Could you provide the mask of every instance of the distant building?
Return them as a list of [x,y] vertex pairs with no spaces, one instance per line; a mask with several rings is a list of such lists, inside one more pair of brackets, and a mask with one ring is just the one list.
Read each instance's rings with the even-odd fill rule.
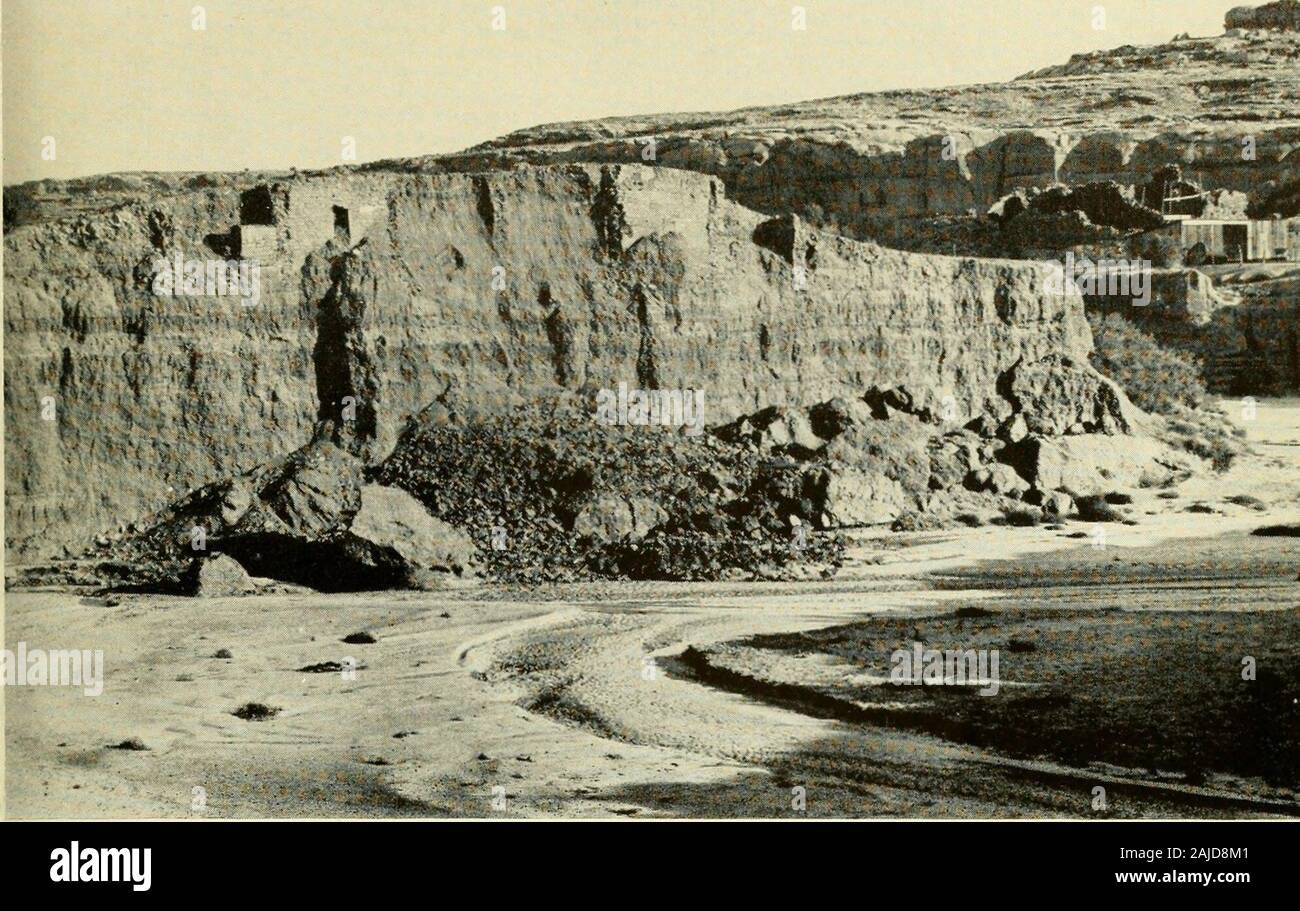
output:
[[1228,262],[1281,260],[1300,261],[1300,218],[1280,219],[1207,219],[1177,215],[1166,215],[1166,225],[1153,231],[1177,239],[1185,256],[1193,248],[1199,244],[1203,246],[1208,262]]

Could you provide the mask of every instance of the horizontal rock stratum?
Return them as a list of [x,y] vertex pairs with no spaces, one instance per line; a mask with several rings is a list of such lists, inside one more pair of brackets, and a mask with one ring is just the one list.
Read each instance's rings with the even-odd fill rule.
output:
[[[217,188],[11,231],[5,239],[7,545],[12,553],[44,555],[157,509],[188,488],[282,457],[323,428],[372,463],[389,452],[407,418],[444,394],[485,407],[565,392],[584,397],[617,387],[703,389],[706,421],[715,425],[769,404],[809,403],[878,386],[904,386],[965,418],[983,414],[1010,368],[1058,354],[1085,357],[1092,343],[1077,293],[1051,294],[1046,271],[1034,264],[907,254],[813,230],[793,216],[771,218],[730,202],[718,177],[637,166],[568,165],[475,175],[379,175],[366,179],[303,179],[244,194]],[[241,236],[260,256],[259,295],[251,307],[237,296],[162,296],[155,292],[159,262],[221,260]]]

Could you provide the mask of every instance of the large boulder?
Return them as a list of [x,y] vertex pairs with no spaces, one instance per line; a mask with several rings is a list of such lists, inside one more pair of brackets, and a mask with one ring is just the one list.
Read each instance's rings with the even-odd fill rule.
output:
[[1002,457],[1011,464],[1041,492],[1063,490],[1076,497],[1108,493],[1122,487],[1157,486],[1194,467],[1193,458],[1177,452],[1155,439],[1145,436],[1088,434],[1051,439],[1032,437],[1015,446],[1003,450]]
[[839,464],[832,464],[815,472],[806,485],[815,510],[825,528],[838,528],[882,524],[892,521],[912,506],[912,499],[898,481],[887,478],[881,473]]
[[863,399],[877,419],[888,419],[897,413],[911,416],[928,423],[936,423],[942,420],[944,411],[942,399],[933,389],[903,385],[887,387],[872,386],[864,395]]
[[763,452],[794,448],[812,452],[822,448],[827,442],[815,432],[808,414],[798,408],[779,406],[771,406],[723,428],[719,432],[723,438],[734,441],[747,440]]
[[360,491],[360,507],[348,527],[347,534],[371,551],[361,558],[376,565],[399,565],[415,575],[430,572],[462,575],[470,571],[475,562],[476,552],[473,542],[466,533],[429,514],[422,505],[409,494],[397,488],[368,483]]
[[929,445],[931,472],[929,486],[931,490],[947,490],[961,485],[969,473],[983,466],[987,459],[985,453],[990,450],[994,442],[983,439],[975,432],[964,429],[948,433],[940,438],[931,439]]
[[895,480],[914,495],[922,495],[929,489],[932,467],[929,447],[935,428],[912,415],[890,420],[873,420],[851,426],[827,445],[823,452],[827,462],[836,462]]
[[1045,515],[1055,518],[1065,518],[1073,513],[1075,506],[1073,498],[1067,493],[1063,491],[1054,491],[1044,495],[1041,505],[1042,510]]
[[320,539],[342,532],[360,507],[365,468],[358,458],[328,441],[316,441],[294,452],[282,461],[261,466],[251,471],[200,490],[176,509],[207,529],[208,533],[235,536],[258,534],[278,534],[307,539]]
[[832,440],[852,427],[874,420],[871,407],[863,400],[837,397],[813,406],[807,411],[812,431],[824,440]]
[[1106,491],[1110,488],[1106,480],[1093,463],[1078,460],[1073,454],[1080,447],[1063,445],[1081,437],[1048,440],[1041,437],[1032,437],[1008,451],[1003,451],[1034,486],[1042,492],[1065,490],[1076,496]]
[[252,476],[242,475],[228,480],[220,489],[218,512],[222,528],[234,527],[246,515],[253,504],[256,491]]
[[633,524],[631,540],[638,541],[646,537],[653,528],[665,521],[668,517],[667,511],[653,500],[646,497],[631,497],[629,501],[633,517]]
[[292,455],[283,474],[260,492],[260,500],[282,523],[288,533],[308,538],[323,537],[342,530],[360,507],[363,466],[359,459],[328,441],[302,448]]
[[1019,362],[1005,376],[1005,392],[1028,433],[1055,436],[1071,433],[1133,433],[1143,425],[1143,417],[1118,386],[1098,373],[1086,363],[1077,362],[1068,356],[1054,354],[1031,363]]
[[239,596],[254,592],[257,587],[242,565],[228,555],[216,553],[208,557],[193,560],[181,577],[180,586],[183,593],[196,597],[209,598]]
[[656,502],[644,497],[627,498],[617,494],[607,493],[595,497],[579,511],[574,520],[573,529],[579,536],[601,544],[614,543],[622,541],[640,541],[656,526],[668,518],[666,513]]
[[[428,586],[431,577],[473,575],[475,550],[468,535],[429,514],[419,502],[399,488],[365,483],[364,466],[358,458],[327,440],[316,440],[283,460],[261,466],[242,475],[202,488],[172,507],[153,528],[152,536],[169,541],[184,554],[202,539],[205,548],[222,552],[255,575],[329,591]],[[211,573],[224,566],[224,562],[202,570]]]
[[1016,499],[1021,498],[1031,485],[1010,466],[1005,464],[994,464],[987,467],[975,469],[968,474],[965,480],[965,487],[975,491],[985,491]]
[[961,484],[965,477],[972,469],[963,450],[953,443],[945,443],[930,450],[930,472],[929,489],[939,491],[947,490]]

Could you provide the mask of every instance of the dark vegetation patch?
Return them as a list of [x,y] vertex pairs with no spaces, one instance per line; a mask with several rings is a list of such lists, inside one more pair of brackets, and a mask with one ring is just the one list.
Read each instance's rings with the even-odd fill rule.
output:
[[1041,524],[1043,516],[1041,510],[1031,507],[1022,507],[1007,510],[1001,518],[1006,525],[1017,527],[1033,527]]
[[1246,448],[1241,438],[1241,429],[1233,426],[1221,416],[1207,411],[1201,411],[1193,415],[1167,421],[1166,431],[1162,436],[1165,441],[1209,462],[1216,471],[1226,471]]
[[1281,524],[1277,525],[1264,526],[1253,531],[1252,534],[1256,536],[1267,537],[1300,537],[1300,524]]
[[[297,669],[301,673],[310,673],[314,674],[325,673],[338,673],[344,670],[345,666],[339,662],[335,661],[325,661],[307,665]],[[356,670],[364,669],[365,665],[359,663],[351,666],[351,669]]]
[[1268,505],[1260,499],[1251,495],[1238,494],[1226,497],[1226,502],[1230,503],[1257,511],[1265,511]]
[[1178,414],[1184,409],[1196,409],[1204,403],[1207,392],[1201,376],[1201,365],[1190,355],[1161,346],[1154,338],[1118,314],[1104,316],[1088,315],[1094,341],[1093,366],[1104,375],[1116,381],[1139,408],[1159,414]]
[[[1001,686],[997,696],[971,696],[966,687],[845,684],[819,696],[868,704],[901,703],[895,724],[1025,758],[1045,758],[1080,766],[1099,761],[1152,772],[1181,773],[1189,783],[1199,783],[1211,771],[1259,777],[1272,784],[1293,787],[1300,782],[1300,611],[1130,611],[1083,609],[1046,610],[1017,605],[984,617],[948,615],[918,618],[879,616],[860,623],[806,633],[753,637],[742,644],[800,654],[824,653],[848,660],[870,675],[889,676],[894,650],[910,650],[919,634],[926,649],[998,649]],[[1256,660],[1256,680],[1242,680],[1242,655]]]
[[282,709],[255,702],[249,702],[234,710],[231,714],[246,721],[262,721],[271,719],[280,713]]
[[374,635],[367,631],[359,631],[344,636],[341,641],[347,644],[374,644],[378,641]]
[[[1147,410],[1163,414],[1177,414],[1181,408],[1201,408],[1204,391],[1231,398],[1291,395],[1300,389],[1300,368],[1292,352],[1297,330],[1296,279],[1265,267],[1221,278],[1241,300],[1231,305],[1221,299],[1204,324],[1171,317],[1161,307],[1095,311],[1106,304],[1090,305],[1089,319],[1095,338],[1094,366],[1123,384],[1133,400]],[[1195,378],[1188,373],[1188,364],[1194,367]],[[1162,377],[1162,368],[1171,372]]]

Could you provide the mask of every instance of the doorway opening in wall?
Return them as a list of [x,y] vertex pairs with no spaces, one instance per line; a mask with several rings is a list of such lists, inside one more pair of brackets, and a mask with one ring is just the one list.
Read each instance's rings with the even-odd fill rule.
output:
[[1249,240],[1247,225],[1225,225],[1223,229],[1223,235],[1225,256],[1229,262],[1244,261],[1247,257],[1248,240]]
[[349,212],[347,208],[340,206],[333,206],[334,228],[335,234],[340,237],[345,241],[350,240],[350,229]]
[[270,186],[260,185],[242,192],[240,196],[240,224],[269,226],[275,224],[275,201]]

